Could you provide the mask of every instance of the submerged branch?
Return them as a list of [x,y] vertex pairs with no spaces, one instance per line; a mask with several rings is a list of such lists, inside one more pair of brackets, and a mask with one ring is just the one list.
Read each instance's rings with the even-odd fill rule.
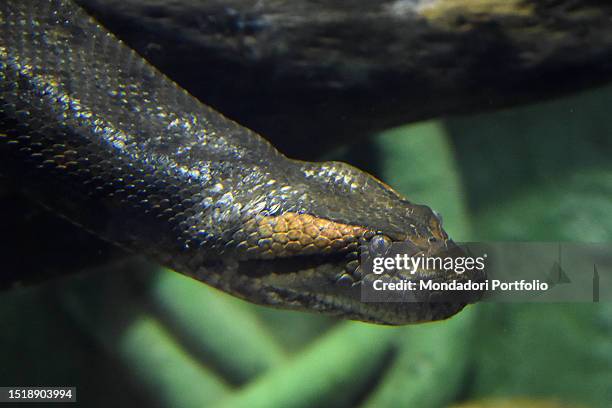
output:
[[151,1],[131,0],[78,0],[104,24],[162,70],[203,101],[269,138],[282,150],[307,156],[314,147],[313,140],[323,143],[320,148],[331,140],[347,140],[388,127],[418,120],[452,114],[474,112],[547,98],[607,81],[612,75],[612,3],[584,0],[385,0],[374,2],[365,0],[322,2],[314,0],[200,0]]

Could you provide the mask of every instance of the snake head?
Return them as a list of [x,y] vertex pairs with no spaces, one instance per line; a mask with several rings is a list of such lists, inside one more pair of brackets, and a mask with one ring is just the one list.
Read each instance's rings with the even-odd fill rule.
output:
[[[426,206],[415,205],[403,200],[403,205],[410,209],[411,220],[416,219],[421,222],[410,222],[405,234],[394,231],[369,231],[361,237],[359,249],[348,254],[349,261],[336,283],[346,287],[345,300],[351,306],[345,309],[352,319],[378,323],[395,325],[438,320],[447,318],[459,312],[463,307],[480,299],[482,292],[477,290],[448,291],[439,289],[438,284],[447,284],[454,281],[464,284],[469,281],[479,284],[485,281],[486,275],[484,269],[479,267],[464,268],[465,260],[469,258],[465,251],[451,240],[442,226],[441,216]],[[377,258],[397,260],[398,255],[405,269],[398,269],[398,265],[395,261],[391,270],[378,273],[373,267],[373,260]],[[354,301],[356,294],[355,288],[360,288],[360,303]],[[399,283],[401,290],[389,290],[389,286],[397,288]],[[385,283],[387,290],[379,291],[373,289],[385,289]],[[414,284],[411,290],[409,284]]]
[[[356,320],[395,325],[444,319],[460,311],[466,304],[478,300],[479,293],[462,293],[454,296],[434,290],[420,290],[412,293],[410,301],[363,300],[363,286],[381,277],[362,265],[364,251],[381,254],[400,243],[410,256],[437,257],[456,259],[465,257],[465,253],[450,239],[443,228],[440,216],[426,206],[414,204],[404,198],[380,181],[343,163],[333,163],[333,167],[317,168],[319,177],[309,183],[280,186],[289,205],[268,210],[271,206],[258,206],[265,209],[254,215],[250,215],[231,236],[233,255],[224,257],[222,269],[224,276],[214,280],[222,289],[253,302],[277,307],[319,312]],[[461,274],[434,265],[407,271],[398,270],[386,278],[396,281],[417,282],[483,281],[485,273],[481,270],[467,271]]]

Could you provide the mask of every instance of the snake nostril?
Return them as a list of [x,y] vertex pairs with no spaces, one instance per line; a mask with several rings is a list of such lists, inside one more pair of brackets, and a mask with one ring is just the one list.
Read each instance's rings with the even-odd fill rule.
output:
[[440,225],[441,227],[443,223],[443,218],[441,214],[438,212],[434,210],[432,210],[433,213],[438,220]]

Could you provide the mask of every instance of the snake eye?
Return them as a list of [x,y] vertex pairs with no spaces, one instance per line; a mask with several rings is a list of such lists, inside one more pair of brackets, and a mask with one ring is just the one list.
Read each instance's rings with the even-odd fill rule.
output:
[[376,235],[371,239],[370,244],[370,249],[373,253],[380,254],[385,254],[391,245],[391,240],[387,236],[381,235]]

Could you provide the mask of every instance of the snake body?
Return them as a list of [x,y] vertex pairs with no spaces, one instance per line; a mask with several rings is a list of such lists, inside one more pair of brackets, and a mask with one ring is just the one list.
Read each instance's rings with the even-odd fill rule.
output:
[[[288,159],[258,135],[199,102],[133,52],[71,2],[63,0],[4,0],[0,5],[0,151],[2,159],[0,171],[18,179],[30,195],[63,216],[111,242],[251,302],[285,308],[315,311],[352,319],[389,324],[401,324],[445,318],[461,310],[465,303],[429,303],[430,293],[422,293],[422,303],[361,303],[358,284],[362,278],[356,265],[360,245],[376,242],[410,242],[417,250],[430,254],[446,249],[451,243],[437,215],[426,206],[413,204],[372,176],[341,162],[310,163]],[[450,279],[446,272],[435,272],[430,278],[440,280]]]

